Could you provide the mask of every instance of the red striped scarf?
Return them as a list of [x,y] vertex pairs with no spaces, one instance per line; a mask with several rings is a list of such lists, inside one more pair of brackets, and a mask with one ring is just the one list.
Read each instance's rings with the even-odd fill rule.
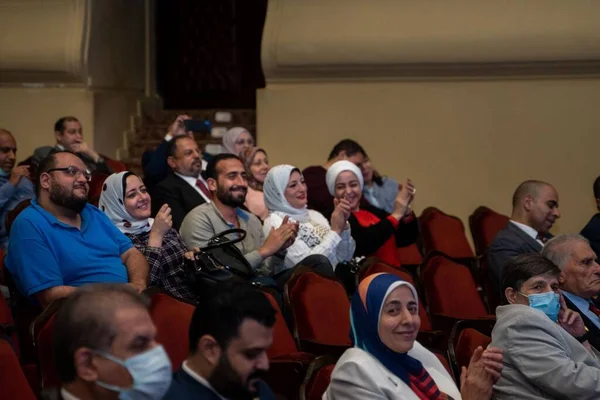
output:
[[415,395],[421,400],[448,400],[449,398],[447,395],[439,391],[438,387],[425,368],[423,368],[418,376],[410,374],[409,376],[410,382],[410,386]]

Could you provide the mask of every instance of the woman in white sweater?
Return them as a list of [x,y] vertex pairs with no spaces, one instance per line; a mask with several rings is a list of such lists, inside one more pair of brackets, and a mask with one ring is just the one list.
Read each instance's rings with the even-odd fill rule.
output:
[[355,248],[355,243],[350,233],[350,227],[347,221],[351,212],[349,204],[346,200],[336,200],[334,211],[329,222],[320,212],[307,209],[307,188],[302,175],[299,169],[290,165],[279,165],[272,168],[268,173],[263,185],[264,199],[270,215],[265,219],[263,227],[264,232],[267,236],[271,230],[279,227],[287,216],[290,222],[296,221],[299,225],[298,234],[294,242],[286,251],[283,265],[278,266],[279,270],[273,271],[275,275],[302,262],[307,256],[320,255],[327,257],[333,268],[340,262],[350,260],[353,256]]

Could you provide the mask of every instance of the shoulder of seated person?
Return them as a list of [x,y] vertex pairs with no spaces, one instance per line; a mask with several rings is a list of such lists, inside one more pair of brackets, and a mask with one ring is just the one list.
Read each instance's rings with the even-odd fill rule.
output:
[[527,305],[517,304],[511,304],[498,307],[497,318],[497,323],[506,320],[510,325],[514,324],[537,325],[548,323],[549,324],[558,326],[553,322],[543,313]]

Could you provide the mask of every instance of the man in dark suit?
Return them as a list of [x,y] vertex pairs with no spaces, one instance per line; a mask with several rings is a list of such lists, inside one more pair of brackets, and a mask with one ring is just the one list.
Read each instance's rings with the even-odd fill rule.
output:
[[[581,232],[581,236],[582,235],[589,240],[591,247],[596,254],[596,255],[600,255],[600,213],[594,215]],[[600,176],[595,179],[593,186],[593,190],[596,201],[597,207],[600,212],[600,181]]]
[[559,235],[551,240],[545,245],[542,255],[554,262],[561,271],[559,278],[560,289],[564,296],[567,306],[581,315],[584,321],[588,334],[588,340],[596,349],[600,349],[600,304],[596,303],[594,298],[600,294],[600,266],[596,261],[597,255],[592,249],[588,241],[582,236],[577,234]]
[[560,216],[558,208],[558,194],[555,188],[549,183],[533,180],[522,182],[516,190],[513,196],[512,204],[513,208],[510,222],[507,227],[502,230],[497,234],[489,248],[487,256],[491,274],[491,279],[500,294],[501,291],[502,272],[506,263],[516,255],[528,253],[539,253],[547,240],[551,237],[549,230]]
[[269,369],[267,351],[273,341],[273,326],[275,322],[275,311],[264,294],[247,282],[231,280],[217,284],[205,293],[194,313],[190,325],[189,336],[190,354],[179,371],[174,374],[172,385],[163,400],[205,399],[210,400],[233,399],[249,399],[274,400],[275,396],[266,383],[261,379]]
[[201,173],[202,167],[202,153],[194,139],[186,135],[174,137],[167,145],[167,162],[172,171],[169,175],[156,186],[152,199],[152,214],[156,214],[164,204],[168,204],[172,212],[173,228],[178,230],[186,214],[197,206],[211,201],[211,194]]

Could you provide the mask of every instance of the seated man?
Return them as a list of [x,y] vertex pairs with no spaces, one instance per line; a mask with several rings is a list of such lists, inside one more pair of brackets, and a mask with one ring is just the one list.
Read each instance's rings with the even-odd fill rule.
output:
[[600,363],[586,337],[584,324],[579,314],[567,308],[563,299],[558,290],[560,270],[548,259],[538,254],[523,254],[512,258],[505,266],[502,283],[504,299],[508,305],[500,306],[496,309],[497,321],[493,330],[491,346],[503,349],[504,365],[502,375],[494,387],[493,398],[497,400],[512,399],[566,399],[589,400],[600,398]]
[[500,296],[502,272],[505,264],[514,256],[527,253],[539,253],[542,249],[545,241],[551,236],[549,232],[554,223],[560,216],[558,208],[558,195],[556,189],[548,183],[540,181],[531,180],[521,183],[513,195],[511,220],[507,226],[497,234],[489,248],[487,257],[492,280]]
[[163,347],[156,342],[156,329],[148,312],[149,302],[147,298],[136,293],[134,289],[125,285],[107,284],[95,284],[82,287],[69,296],[58,312],[54,325],[53,359],[56,373],[61,383],[60,396],[51,397],[49,392],[47,398],[61,398],[65,400],[136,399],[158,400],[162,398],[170,386],[172,379],[171,363]]
[[181,135],[172,139],[167,146],[167,162],[172,171],[169,175],[158,184],[154,190],[152,205],[152,216],[156,214],[164,204],[168,204],[171,209],[173,228],[178,230],[186,214],[198,205],[211,202],[211,194],[204,179],[201,174],[202,166],[202,153],[194,139],[186,135]]
[[15,167],[15,162],[17,149],[15,139],[9,131],[0,128],[0,247],[5,251],[8,244],[8,233],[6,229],[5,222],[6,214],[17,206],[18,204],[27,199],[31,199],[35,197],[35,190],[30,175],[30,167],[26,165]]
[[54,127],[57,145],[53,146],[44,146],[35,150],[30,162],[35,168],[46,157],[52,152],[65,150],[77,154],[84,162],[88,170],[95,174],[110,174],[111,171],[103,157],[93,150],[93,148],[83,141],[83,136],[82,127],[78,119],[72,116],[61,117],[56,123]]
[[309,166],[301,172],[306,182],[308,193],[308,199],[307,208],[317,210],[325,216],[329,218],[334,208],[333,197],[330,193],[326,181],[326,173],[328,168],[336,162],[342,160],[348,160],[360,167],[367,156],[365,150],[356,142],[350,139],[344,139],[335,145],[330,154],[327,162],[323,165]]
[[[236,247],[242,252],[253,269],[258,270],[264,275],[270,275],[273,261],[283,263],[283,257],[271,257],[290,246],[295,239],[299,225],[285,222],[277,229],[273,229],[265,240],[261,223],[257,217],[239,208],[244,203],[247,190],[247,184],[245,168],[239,157],[232,154],[218,154],[208,164],[206,172],[208,186],[213,195],[213,201],[194,208],[185,218],[181,226],[180,233],[188,249],[196,247],[205,247],[210,239],[217,234],[226,230],[234,228],[240,228],[246,231],[246,236],[243,241],[236,243]],[[262,263],[270,258],[267,263]]]
[[[581,235],[588,239],[591,247],[598,257],[600,254],[600,213],[594,215],[581,232]],[[593,186],[593,190],[596,202],[597,207],[600,212],[600,181],[600,176],[595,179]]]
[[586,327],[590,344],[600,350],[600,304],[596,305],[594,297],[600,295],[600,265],[595,261],[597,256],[590,246],[589,242],[582,236],[574,234],[556,236],[545,244],[542,254],[558,266],[561,271],[559,279],[560,288],[568,307],[581,315]]
[[82,160],[73,153],[61,151],[51,154],[40,163],[37,173],[37,200],[33,200],[30,206],[20,213],[12,225],[7,255],[5,263],[21,293],[35,300],[43,307],[58,298],[67,296],[79,286],[89,283],[130,283],[140,291],[146,289],[148,278],[148,265],[146,259],[133,245],[131,241],[114,226],[102,211],[87,203],[90,174]]
[[273,326],[275,322],[275,311],[263,293],[246,282],[230,281],[215,285],[200,302],[193,315],[189,330],[190,355],[174,375],[172,384],[164,399],[171,400],[204,399],[208,400],[231,399],[276,399],[268,386],[262,379],[269,368],[267,352],[273,341]]

